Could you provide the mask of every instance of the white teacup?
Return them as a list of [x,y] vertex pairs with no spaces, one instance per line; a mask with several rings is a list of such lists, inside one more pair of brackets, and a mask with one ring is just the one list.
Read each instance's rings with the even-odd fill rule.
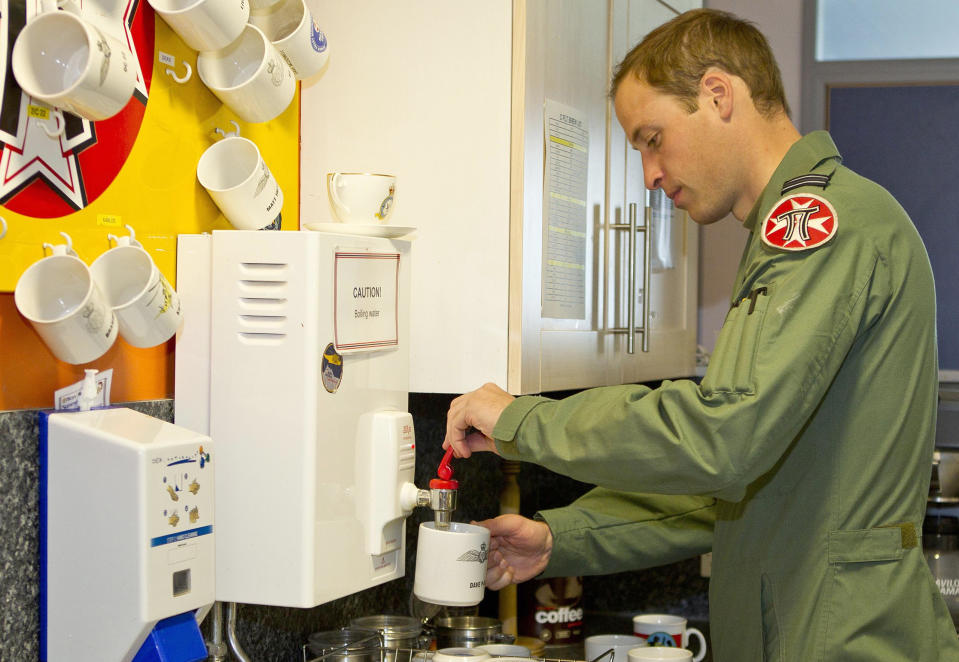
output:
[[118,245],[99,256],[90,267],[93,277],[111,305],[119,323],[119,331],[124,340],[134,347],[152,347],[167,341],[176,333],[182,322],[182,315],[179,297],[145,250],[127,237],[122,237],[117,240]]
[[248,21],[250,13],[250,5],[248,0],[148,0],[151,6],[183,40],[191,48],[201,52],[218,50],[231,44],[240,34]]
[[296,78],[300,80],[306,79],[318,73],[328,61],[329,55],[327,38],[318,26],[304,0],[282,0],[264,10],[257,10],[251,13],[249,22],[262,30],[291,68]]
[[631,649],[628,653],[628,658],[629,662],[658,662],[691,661],[698,658],[694,658],[691,651],[685,649],[662,647],[655,647],[648,646]]
[[31,265],[20,277],[15,287],[15,302],[19,311],[31,324],[56,358],[69,364],[82,364],[98,359],[114,344],[118,333],[118,322],[105,296],[99,290],[88,267],[65,245],[52,246],[52,254]]
[[395,179],[393,175],[365,173],[349,173],[336,172],[327,174],[327,187],[334,214],[338,220],[347,223],[374,224],[387,222],[394,205]]
[[687,619],[680,616],[665,614],[641,614],[633,617],[633,631],[651,647],[671,647],[683,649],[688,648],[690,635],[699,639],[699,650],[693,660],[698,662],[704,658],[707,647],[704,635],[696,628],[688,627]]
[[420,600],[438,605],[459,606],[472,606],[480,603],[484,595],[490,532],[484,527],[463,523],[451,522],[448,529],[437,528],[435,522],[424,522],[419,526],[413,594]]
[[282,190],[263,159],[256,145],[248,139],[238,136],[229,136],[207,148],[199,160],[197,168],[197,178],[234,228],[242,230],[259,230],[275,224],[278,228],[284,198]]
[[94,121],[106,119],[120,112],[130,100],[136,84],[137,68],[127,46],[76,15],[65,11],[50,11],[35,17],[20,31],[12,52],[11,64],[14,75],[22,90],[36,99]]
[[603,662],[628,662],[627,654],[630,649],[646,645],[645,641],[635,635],[621,634],[601,634],[587,637],[584,642],[585,656],[587,661],[592,662],[608,651],[612,649],[614,654],[612,659],[604,658]]
[[197,61],[197,71],[202,81],[213,94],[245,121],[255,123],[272,120],[285,111],[295,95],[296,80],[290,67],[270,41],[258,27],[247,24],[237,39],[222,49],[199,53]]

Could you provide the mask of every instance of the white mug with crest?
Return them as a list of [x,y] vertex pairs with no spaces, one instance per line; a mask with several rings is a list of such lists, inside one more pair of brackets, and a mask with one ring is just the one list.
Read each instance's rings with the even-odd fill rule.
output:
[[126,342],[135,347],[153,347],[169,340],[179,328],[182,322],[182,315],[179,297],[145,250],[134,240],[129,237],[119,237],[115,246],[98,257],[91,266],[93,277],[109,302],[118,320],[120,333]]
[[115,342],[118,332],[118,322],[106,298],[97,286],[88,267],[69,246],[61,244],[51,247],[52,254],[32,264],[19,278],[14,293],[15,303],[19,311],[31,324],[56,358],[69,364],[83,364],[100,358]]
[[490,538],[490,531],[484,527],[451,521],[448,529],[437,528],[435,522],[424,522],[419,526],[413,592],[416,597],[425,602],[449,606],[475,606],[483,600]]
[[274,224],[278,226],[283,202],[283,192],[274,176],[263,159],[256,145],[248,139],[238,136],[228,136],[205,150],[198,163],[196,177],[233,227],[242,230],[260,230]]
[[227,46],[239,36],[248,21],[250,13],[249,0],[149,0],[150,5],[183,40],[191,48],[200,52],[218,50]]
[[21,89],[33,98],[93,121],[103,120],[120,112],[130,100],[135,89],[138,68],[131,53],[125,44],[102,32],[98,27],[67,11],[50,11],[34,17],[19,33],[12,52],[11,67]]
[[250,17],[250,23],[260,28],[277,49],[290,67],[298,80],[304,80],[316,74],[324,67],[329,57],[327,37],[320,29],[306,4],[305,0],[282,0],[264,10],[254,10]]
[[222,49],[199,53],[197,60],[197,73],[206,87],[244,121],[253,123],[264,122],[274,119],[286,110],[295,95],[296,80],[289,66],[274,46],[258,27],[247,24],[237,39]]
[[698,658],[694,658],[692,652],[686,649],[662,647],[654,647],[648,646],[631,649],[628,653],[628,658],[629,662],[690,662]]
[[651,647],[670,647],[682,649],[688,648],[691,634],[699,640],[699,648],[696,656],[692,658],[695,662],[699,662],[704,658],[707,647],[705,637],[698,629],[688,626],[687,619],[681,616],[666,614],[641,614],[633,617],[633,631]]
[[633,634],[600,634],[586,637],[584,645],[586,660],[592,662],[609,651],[613,651],[612,657],[607,656],[602,662],[629,662],[627,654],[630,649],[646,645],[645,641]]

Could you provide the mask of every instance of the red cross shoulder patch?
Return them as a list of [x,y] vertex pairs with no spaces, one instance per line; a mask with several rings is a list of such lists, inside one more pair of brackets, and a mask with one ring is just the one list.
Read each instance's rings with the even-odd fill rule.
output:
[[761,229],[762,241],[773,248],[790,251],[801,251],[814,248],[825,244],[838,232],[838,218],[834,208],[827,200],[814,194],[800,193],[784,197],[776,204],[763,223]]

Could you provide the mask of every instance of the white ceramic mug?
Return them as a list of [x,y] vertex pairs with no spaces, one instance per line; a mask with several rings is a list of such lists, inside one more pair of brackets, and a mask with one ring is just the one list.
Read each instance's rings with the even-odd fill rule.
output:
[[648,646],[631,649],[628,653],[628,658],[629,662],[662,662],[689,661],[702,658],[694,658],[691,651],[685,649],[664,647],[657,647]]
[[270,41],[258,27],[247,24],[237,39],[227,46],[219,50],[199,53],[197,61],[197,72],[207,88],[244,121],[254,123],[272,120],[285,111],[295,95],[296,80],[289,66]]
[[684,649],[688,648],[690,635],[699,639],[700,648],[693,660],[698,662],[704,658],[707,647],[704,635],[696,628],[688,627],[687,619],[680,616],[665,614],[641,614],[633,617],[633,631],[651,647],[671,647]]
[[259,28],[273,44],[290,67],[298,80],[306,79],[318,73],[328,61],[329,55],[327,38],[317,24],[304,0],[282,0],[264,10],[257,10],[251,13],[249,22]]
[[37,16],[20,31],[12,52],[11,65],[15,77],[22,90],[32,97],[48,104],[94,121],[108,118],[123,110],[134,91],[138,69],[127,46],[76,15],[65,11],[51,11]]
[[457,522],[451,522],[448,529],[437,528],[435,522],[424,522],[419,526],[413,593],[420,600],[435,604],[453,606],[470,606],[480,604],[484,595],[490,532],[485,527]]
[[199,52],[219,50],[231,44],[240,34],[247,23],[250,15],[250,7],[249,0],[149,0],[150,5],[183,40],[191,48]]
[[630,649],[641,646],[646,646],[645,641],[635,635],[621,634],[601,634],[587,637],[584,641],[585,656],[587,661],[592,662],[611,649],[615,652],[612,658],[604,658],[603,662],[628,662],[627,654]]
[[459,647],[451,647],[437,650],[433,656],[433,662],[483,662],[490,659],[490,653],[479,648]]
[[182,322],[182,315],[179,297],[145,250],[136,242],[127,237],[117,239],[117,246],[105,252],[94,261],[90,268],[97,285],[107,298],[119,323],[119,332],[126,342],[135,347],[153,347],[169,340],[178,330]]
[[69,364],[82,364],[98,359],[114,344],[118,333],[118,322],[106,298],[97,286],[87,265],[66,245],[52,246],[52,254],[31,265],[19,278],[15,288],[15,302],[19,311],[31,324],[56,358]]
[[490,657],[499,658],[530,658],[531,652],[527,647],[514,644],[486,644],[476,647],[488,653]]
[[284,199],[282,190],[263,159],[256,145],[248,139],[238,136],[228,136],[205,150],[198,163],[197,178],[227,219],[238,230],[259,230],[278,223]]
[[327,186],[330,200],[335,217],[342,222],[349,223],[373,224],[386,223],[393,209],[396,177],[386,174],[333,172],[327,174]]

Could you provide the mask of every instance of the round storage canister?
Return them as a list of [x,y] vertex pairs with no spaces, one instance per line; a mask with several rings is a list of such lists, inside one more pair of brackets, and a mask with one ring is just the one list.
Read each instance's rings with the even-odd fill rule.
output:
[[313,659],[322,657],[325,662],[380,662],[382,645],[381,635],[375,630],[371,630],[355,628],[345,628],[338,630],[322,631],[311,634],[308,639],[308,650]]
[[382,638],[383,646],[387,650],[384,659],[389,662],[396,658],[395,652],[390,651],[422,649],[428,647],[428,639],[422,636],[423,632],[423,626],[421,621],[411,616],[393,615],[382,614],[359,617],[352,620],[350,624],[351,628],[377,631]]
[[502,634],[502,622],[495,618],[479,616],[453,616],[436,618],[433,624],[438,649],[454,647],[474,647],[485,644],[494,643],[513,643],[514,635]]

